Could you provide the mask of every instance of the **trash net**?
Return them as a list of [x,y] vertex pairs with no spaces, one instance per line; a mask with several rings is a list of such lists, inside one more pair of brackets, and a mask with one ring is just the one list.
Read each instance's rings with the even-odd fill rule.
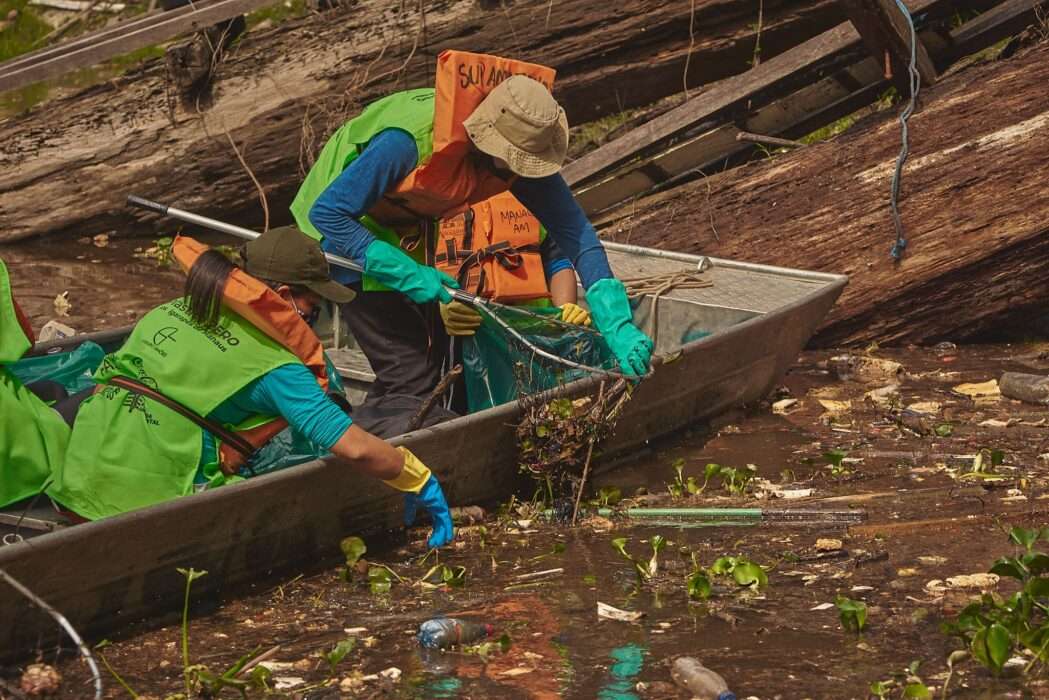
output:
[[[565,323],[559,320],[560,309],[527,307],[524,311],[511,307],[486,307],[482,314],[482,323],[475,335],[464,339],[462,350],[462,361],[469,413],[511,402],[522,396],[550,390],[590,374],[587,369],[577,369],[544,357],[537,352],[537,348],[570,362],[602,370],[616,370],[618,366],[612,353],[599,333],[593,329]],[[530,347],[500,325],[491,315],[496,315],[534,347]]]

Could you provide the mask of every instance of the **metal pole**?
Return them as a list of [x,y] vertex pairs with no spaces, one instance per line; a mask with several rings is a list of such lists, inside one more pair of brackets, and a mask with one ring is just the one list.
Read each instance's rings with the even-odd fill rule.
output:
[[[453,298],[485,312],[489,317],[509,334],[536,354],[558,364],[592,373],[633,380],[638,378],[620,372],[586,365],[562,358],[539,347],[527,340],[489,307],[504,308],[536,317],[546,322],[554,320],[548,317],[532,313],[518,307],[509,307],[492,302],[459,289],[446,288]],[[127,200],[128,204],[149,210],[207,228],[250,240],[256,240],[261,234],[252,230],[224,222],[166,205],[134,195],[128,195]],[[331,264],[361,273],[365,272],[363,266],[348,258],[325,252],[325,258]]]

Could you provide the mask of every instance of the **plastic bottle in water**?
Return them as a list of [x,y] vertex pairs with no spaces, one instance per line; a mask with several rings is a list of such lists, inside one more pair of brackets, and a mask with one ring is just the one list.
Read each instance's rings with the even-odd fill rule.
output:
[[433,649],[445,649],[456,645],[469,644],[486,637],[492,634],[494,628],[490,625],[471,622],[453,618],[440,617],[428,620],[420,625],[417,637],[422,647]]
[[735,694],[731,692],[723,678],[718,674],[702,665],[697,659],[689,657],[680,657],[674,661],[672,669],[673,680],[680,686],[689,691],[696,700],[736,700]]

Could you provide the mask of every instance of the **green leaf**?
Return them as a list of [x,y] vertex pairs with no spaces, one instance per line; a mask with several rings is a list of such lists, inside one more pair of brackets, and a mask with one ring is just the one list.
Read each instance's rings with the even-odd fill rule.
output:
[[1024,588],[1025,592],[1032,597],[1035,598],[1049,597],[1049,579],[1039,577],[1028,580]]
[[717,575],[726,575],[731,573],[737,563],[737,558],[729,556],[723,556],[716,560],[711,567],[712,572]]
[[627,542],[627,538],[622,537],[612,539],[611,542],[612,547],[623,557],[632,562],[633,562],[633,557],[626,551],[625,547]]
[[264,691],[268,691],[268,683],[271,681],[272,673],[269,668],[264,665],[259,665],[252,668],[249,674],[248,681],[253,688]]
[[1037,576],[1049,571],[1049,556],[1044,553],[1035,551],[1022,556],[1021,560],[1030,575]]
[[896,684],[891,680],[887,680],[885,681],[878,681],[870,683],[870,693],[880,698],[884,698]]
[[1025,550],[1030,551],[1037,540],[1041,530],[1032,529],[1028,529],[1016,526],[1010,529],[1009,537],[1013,542],[1025,548]]
[[647,571],[648,577],[655,576],[658,571],[658,558],[659,552],[666,546],[666,539],[660,535],[656,535],[651,540],[652,555],[648,563]]
[[1005,459],[1005,452],[1000,449],[996,449],[991,451],[991,462],[992,466],[998,466],[1003,464]]
[[449,567],[445,566],[442,575],[442,580],[444,584],[450,587],[461,587],[465,585],[467,570],[465,566]]
[[920,682],[911,682],[904,687],[903,698],[913,698],[925,700],[932,697],[931,693],[925,684]]
[[178,568],[175,570],[187,579],[187,583],[191,583],[196,580],[208,574],[207,570],[197,570],[193,568],[188,569]]
[[733,579],[741,586],[748,586],[755,585],[759,588],[767,586],[768,580],[766,572],[758,565],[749,561],[740,561],[732,570]]
[[687,578],[687,589],[689,597],[694,600],[705,600],[710,597],[712,590],[710,579],[704,571],[695,571]]
[[345,557],[346,565],[350,567],[354,566],[367,551],[365,543],[360,537],[352,536],[343,539],[340,543],[340,547]]
[[598,490],[598,498],[601,504],[605,506],[610,506],[615,505],[622,500],[622,494],[620,488],[613,486],[606,486]]
[[1001,557],[992,566],[988,572],[1002,576],[1011,577],[1023,582],[1027,577],[1027,573],[1024,567],[1019,560],[1013,557]]
[[840,467],[844,458],[847,456],[847,452],[835,449],[823,453],[822,457],[827,463],[835,467]]
[[835,604],[839,612],[839,619],[844,629],[858,633],[862,631],[866,626],[867,614],[867,607],[864,602],[850,599],[839,594],[837,597]]
[[337,643],[331,650],[324,654],[324,658],[329,665],[333,676],[335,673],[335,668],[356,646],[356,638],[347,638]]
[[696,480],[695,476],[689,476],[686,481],[685,488],[689,494],[694,495],[701,493],[703,489]]
[[673,461],[671,466],[674,470],[676,474],[677,479],[680,483],[683,477],[683,471],[685,464],[685,460],[682,458],[678,458]]
[[936,426],[935,430],[935,434],[940,437],[949,437],[953,432],[953,426],[949,423],[944,423]]
[[1007,629],[1002,625],[998,623],[994,623],[988,629],[986,640],[987,649],[995,670],[1000,671],[1004,664],[1008,659],[1012,650],[1012,639]]
[[535,435],[540,438],[547,438],[550,434],[550,429],[544,424],[539,424],[536,428]]
[[989,626],[982,628],[976,632],[971,643],[971,649],[974,657],[982,664],[997,674],[1009,657],[1012,647],[1012,640],[1007,629],[999,623],[994,623]]
[[374,595],[383,595],[390,592],[392,585],[392,578],[390,573],[386,568],[379,566],[371,566],[368,570],[368,578],[370,591]]
[[721,465],[714,463],[708,463],[705,468],[705,480],[707,481],[720,473],[722,469]]

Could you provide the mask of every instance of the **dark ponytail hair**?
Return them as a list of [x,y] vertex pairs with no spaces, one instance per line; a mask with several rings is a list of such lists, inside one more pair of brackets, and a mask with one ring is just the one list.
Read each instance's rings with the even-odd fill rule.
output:
[[211,248],[202,254],[190,268],[184,288],[184,298],[188,304],[190,317],[197,323],[205,327],[212,327],[217,324],[225,288],[231,273],[236,269],[236,265],[222,253]]

